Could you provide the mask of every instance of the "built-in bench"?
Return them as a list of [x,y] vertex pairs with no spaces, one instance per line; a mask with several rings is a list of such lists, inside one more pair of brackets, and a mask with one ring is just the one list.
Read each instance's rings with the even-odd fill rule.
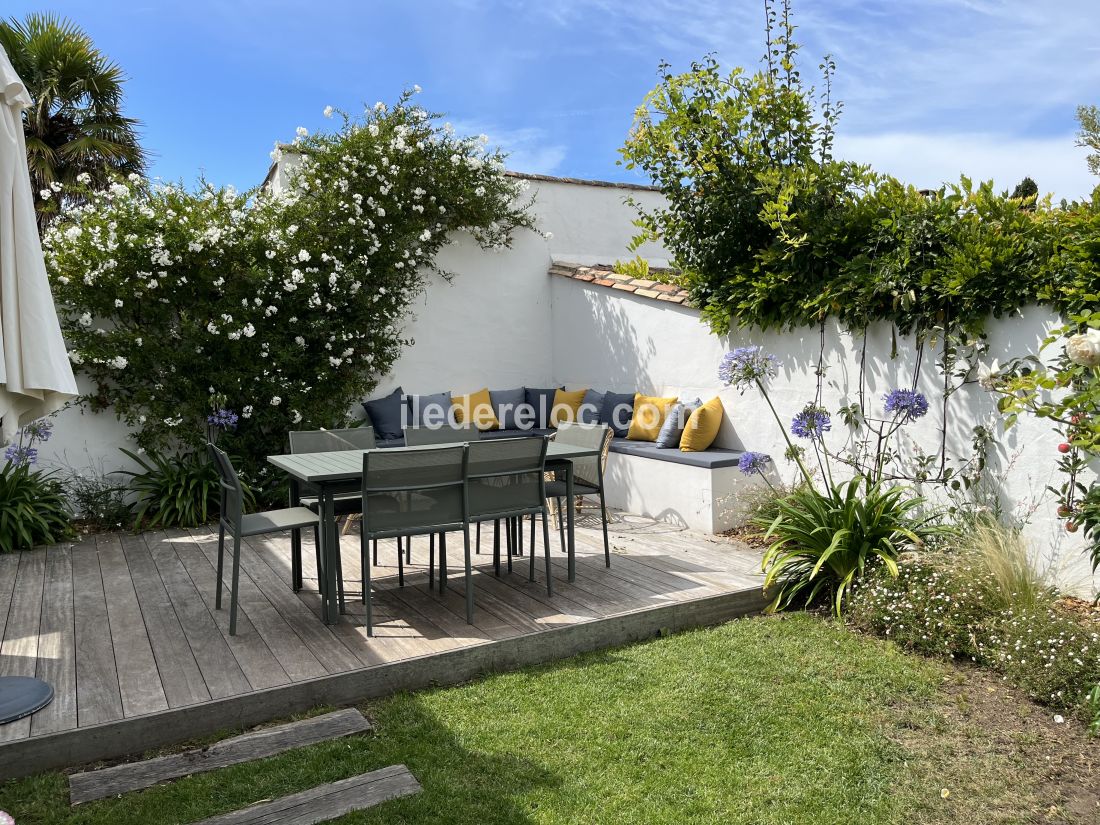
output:
[[659,448],[653,443],[616,438],[611,442],[605,474],[606,503],[611,507],[707,533],[719,533],[744,523],[745,503],[739,492],[763,483],[758,477],[743,475],[738,466],[742,451],[714,448],[699,452],[686,452],[673,448]]

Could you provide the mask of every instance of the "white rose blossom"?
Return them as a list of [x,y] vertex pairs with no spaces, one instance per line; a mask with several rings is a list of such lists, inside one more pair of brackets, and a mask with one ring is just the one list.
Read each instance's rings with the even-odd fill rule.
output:
[[1067,341],[1065,347],[1066,353],[1070,360],[1079,365],[1089,367],[1100,367],[1100,329],[1094,329],[1090,328],[1084,333],[1071,336]]

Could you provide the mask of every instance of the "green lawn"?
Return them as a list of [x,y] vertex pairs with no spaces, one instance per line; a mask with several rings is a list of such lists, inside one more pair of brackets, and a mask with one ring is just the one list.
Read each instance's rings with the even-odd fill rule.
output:
[[1004,733],[955,722],[960,700],[945,689],[960,680],[952,667],[899,652],[891,646],[806,615],[751,619],[516,673],[498,675],[460,687],[399,696],[365,707],[378,726],[374,735],[338,741],[70,810],[63,775],[50,774],[0,786],[0,807],[13,814],[17,823],[184,823],[389,764],[406,763],[424,786],[424,793],[340,821],[371,823],[751,823],[755,825],[837,825],[841,823],[998,822],[1033,821],[1027,810],[1041,805],[1025,746],[1004,747]]

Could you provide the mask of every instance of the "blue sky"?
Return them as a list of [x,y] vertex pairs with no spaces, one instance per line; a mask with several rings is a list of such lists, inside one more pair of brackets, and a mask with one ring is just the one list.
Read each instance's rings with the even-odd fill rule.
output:
[[[327,104],[350,110],[395,97],[404,86],[422,85],[421,104],[447,113],[460,129],[488,135],[512,153],[510,169],[612,180],[642,180],[614,163],[635,107],[655,82],[657,61],[665,59],[679,69],[711,50],[726,64],[756,68],[762,49],[762,0],[703,0],[686,4],[663,0],[543,0],[539,2],[456,0],[362,0],[200,0],[161,2],[50,0],[37,3],[7,0],[3,14],[19,17],[28,11],[54,11],[76,20],[128,74],[128,111],[144,122],[144,142],[153,155],[152,174],[191,182],[201,173],[214,182],[248,188],[264,178],[273,141],[292,139],[299,124],[313,131],[331,124],[320,114]],[[1059,196],[1079,197],[1092,189],[1081,150],[1073,147],[1075,105],[1100,102],[1100,2],[1091,0],[800,0],[795,10],[808,73],[828,51],[838,63],[837,93],[846,102],[837,152],[926,187],[967,172],[1009,188],[1026,173]]]

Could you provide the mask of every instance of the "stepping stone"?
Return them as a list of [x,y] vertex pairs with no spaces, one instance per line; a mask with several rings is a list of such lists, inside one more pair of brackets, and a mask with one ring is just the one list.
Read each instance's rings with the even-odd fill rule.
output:
[[267,802],[260,803],[238,811],[203,820],[195,825],[312,825],[334,819],[353,811],[362,810],[393,799],[414,795],[420,792],[421,785],[403,764],[384,768]]
[[291,723],[261,729],[220,741],[205,748],[69,775],[70,801],[72,805],[146,788],[167,781],[194,774],[216,770],[227,766],[264,758],[324,741],[369,731],[372,725],[357,709],[351,708]]

